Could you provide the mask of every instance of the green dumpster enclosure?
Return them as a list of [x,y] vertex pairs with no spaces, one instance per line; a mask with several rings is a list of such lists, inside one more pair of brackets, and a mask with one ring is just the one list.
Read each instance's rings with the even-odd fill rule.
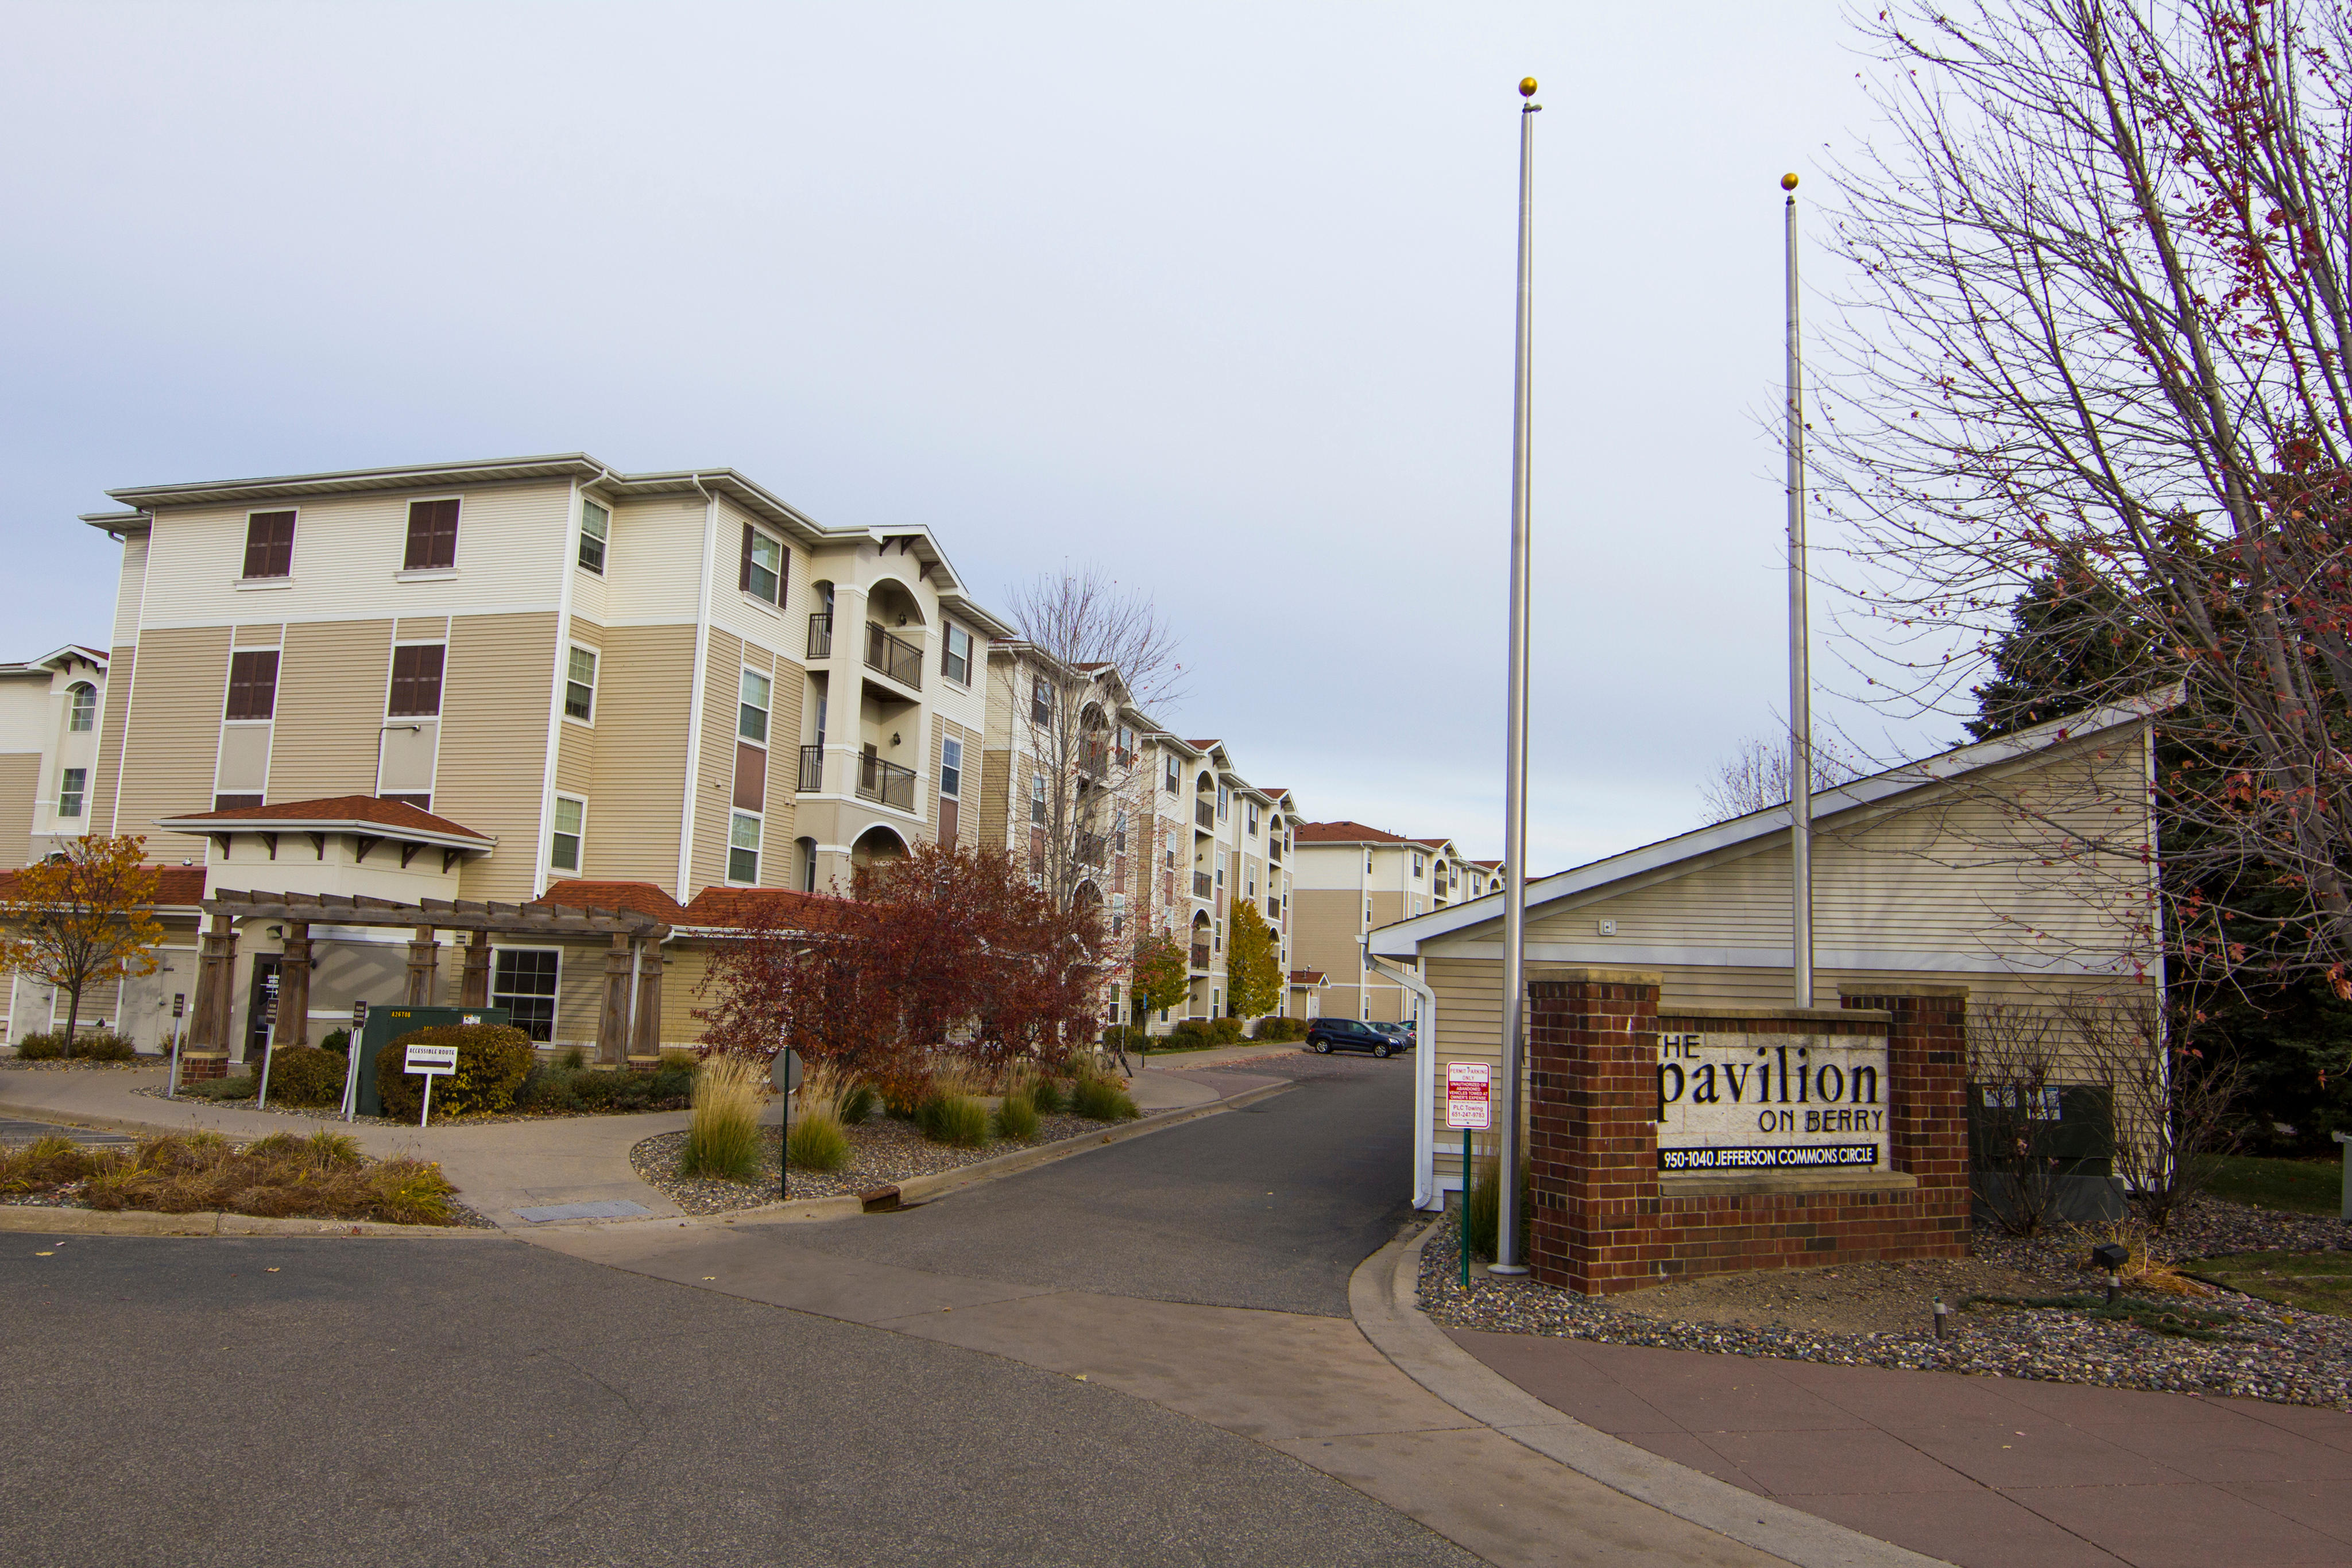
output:
[[376,1066],[380,1051],[403,1036],[428,1028],[488,1024],[505,1025],[510,1023],[509,1009],[503,1008],[449,1008],[401,1005],[371,1006],[363,1030],[352,1044],[358,1115],[382,1116],[383,1107],[377,1087]]

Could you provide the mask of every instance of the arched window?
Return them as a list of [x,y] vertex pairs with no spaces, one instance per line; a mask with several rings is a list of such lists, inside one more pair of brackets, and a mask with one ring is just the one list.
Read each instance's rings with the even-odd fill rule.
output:
[[79,681],[68,688],[69,701],[68,730],[75,732],[88,732],[94,728],[97,702],[97,693],[93,684]]

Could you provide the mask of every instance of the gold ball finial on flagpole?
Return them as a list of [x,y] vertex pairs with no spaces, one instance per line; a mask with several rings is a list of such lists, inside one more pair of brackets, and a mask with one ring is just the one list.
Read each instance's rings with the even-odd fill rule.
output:
[[1538,89],[1537,79],[1531,76],[1523,78],[1517,87],[1522,98],[1531,98]]
[[1793,192],[1799,184],[1799,176],[1793,172],[1789,172],[1782,176],[1780,183],[1782,190]]

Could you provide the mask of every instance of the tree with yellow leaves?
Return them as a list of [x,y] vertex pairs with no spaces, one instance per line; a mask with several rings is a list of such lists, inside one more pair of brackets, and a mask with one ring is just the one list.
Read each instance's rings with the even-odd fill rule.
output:
[[153,914],[158,879],[155,869],[143,865],[144,838],[93,836],[74,840],[65,851],[0,881],[0,971],[16,970],[68,993],[68,1042],[72,1041],[85,990],[125,977],[153,974],[160,965],[156,953],[165,933]]

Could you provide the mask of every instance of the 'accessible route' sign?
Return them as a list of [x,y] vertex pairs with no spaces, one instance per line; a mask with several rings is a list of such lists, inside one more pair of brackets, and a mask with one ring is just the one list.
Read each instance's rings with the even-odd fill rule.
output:
[[1738,1033],[1664,1033],[1658,1038],[1658,1168],[1666,1173],[1886,1168],[1887,1043],[1885,1036]]

